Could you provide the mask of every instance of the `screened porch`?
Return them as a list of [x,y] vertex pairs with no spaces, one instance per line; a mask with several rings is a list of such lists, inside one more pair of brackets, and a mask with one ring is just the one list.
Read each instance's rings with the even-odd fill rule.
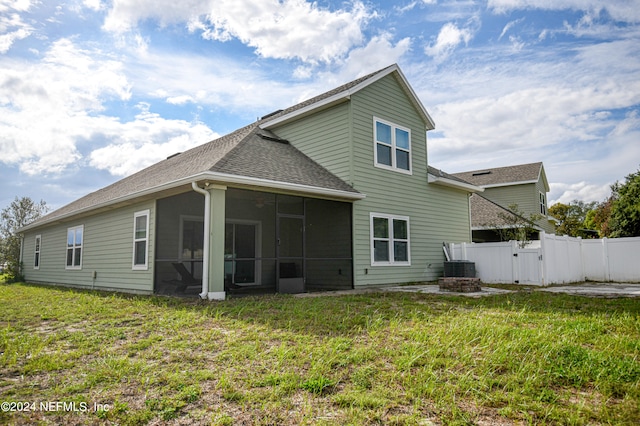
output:
[[[349,289],[353,287],[351,203],[241,189],[227,188],[225,195],[224,270],[225,292],[229,294],[282,293],[296,293],[312,291]],[[155,292],[161,294],[197,294],[201,291],[204,235],[204,197],[194,192],[188,192],[157,201],[155,264]]]

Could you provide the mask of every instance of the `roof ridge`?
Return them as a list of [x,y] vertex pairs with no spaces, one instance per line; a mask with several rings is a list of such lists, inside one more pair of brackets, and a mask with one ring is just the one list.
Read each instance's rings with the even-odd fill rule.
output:
[[539,162],[535,162],[519,164],[503,166],[491,167],[477,169],[471,170],[467,170],[453,173],[453,175],[455,175],[471,173],[483,171],[488,171],[502,169],[515,168],[535,165],[539,165],[542,166],[544,162],[540,161]]
[[265,115],[257,122],[260,124],[265,124],[278,118],[302,108],[306,106],[314,104],[333,95],[335,95],[358,85],[393,67],[397,67],[397,63],[394,63],[378,70],[357,78],[341,85],[300,102],[294,105],[273,112]]

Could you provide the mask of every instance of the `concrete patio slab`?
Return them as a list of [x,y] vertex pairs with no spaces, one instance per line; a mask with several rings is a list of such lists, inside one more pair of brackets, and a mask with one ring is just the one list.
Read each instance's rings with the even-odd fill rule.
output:
[[453,295],[458,296],[474,297],[474,298],[499,294],[511,293],[513,291],[502,289],[483,286],[480,292],[467,292],[469,293],[458,292],[444,291],[439,288],[439,285],[408,285],[406,286],[397,286],[380,288],[380,291],[395,292],[408,292],[428,294]]
[[562,293],[598,297],[640,297],[640,284],[614,283],[583,283],[585,284],[563,286],[545,287],[536,290],[557,293]]
[[294,297],[312,297],[349,295],[382,292],[399,292],[462,296],[476,298],[501,294],[513,293],[520,291],[542,291],[556,293],[561,293],[585,296],[609,298],[624,297],[640,297],[640,283],[636,284],[624,283],[583,283],[573,285],[546,287],[538,287],[534,288],[528,287],[520,289],[510,290],[491,287],[483,284],[480,292],[471,292],[467,293],[444,291],[439,288],[439,285],[429,284],[404,285],[373,287],[349,290],[295,294]]

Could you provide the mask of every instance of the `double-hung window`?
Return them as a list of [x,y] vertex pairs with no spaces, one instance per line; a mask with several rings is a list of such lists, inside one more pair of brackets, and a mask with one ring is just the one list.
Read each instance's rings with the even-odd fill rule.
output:
[[134,216],[133,254],[133,269],[148,270],[148,258],[149,210],[144,211],[136,212]]
[[374,117],[375,166],[405,173],[411,173],[411,135],[410,130],[396,125],[378,118]]
[[410,247],[409,218],[405,216],[398,216],[375,213],[370,213],[370,219],[371,241],[371,263],[373,266],[378,265],[410,265]]
[[82,265],[83,232],[83,225],[75,227],[68,228],[67,237],[66,269],[81,269]]
[[540,215],[541,213],[544,217],[545,216],[547,215],[546,198],[546,197],[545,193],[539,191]]
[[36,235],[35,240],[34,264],[34,269],[39,269],[40,265],[41,251],[41,235]]

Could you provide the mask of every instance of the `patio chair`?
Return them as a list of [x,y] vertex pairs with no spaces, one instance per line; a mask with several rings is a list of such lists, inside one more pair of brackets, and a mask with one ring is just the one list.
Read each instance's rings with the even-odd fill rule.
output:
[[189,272],[185,266],[181,263],[174,262],[172,264],[176,271],[177,271],[181,278],[177,287],[176,290],[180,292],[185,292],[188,287],[202,286],[202,279],[197,279]]

